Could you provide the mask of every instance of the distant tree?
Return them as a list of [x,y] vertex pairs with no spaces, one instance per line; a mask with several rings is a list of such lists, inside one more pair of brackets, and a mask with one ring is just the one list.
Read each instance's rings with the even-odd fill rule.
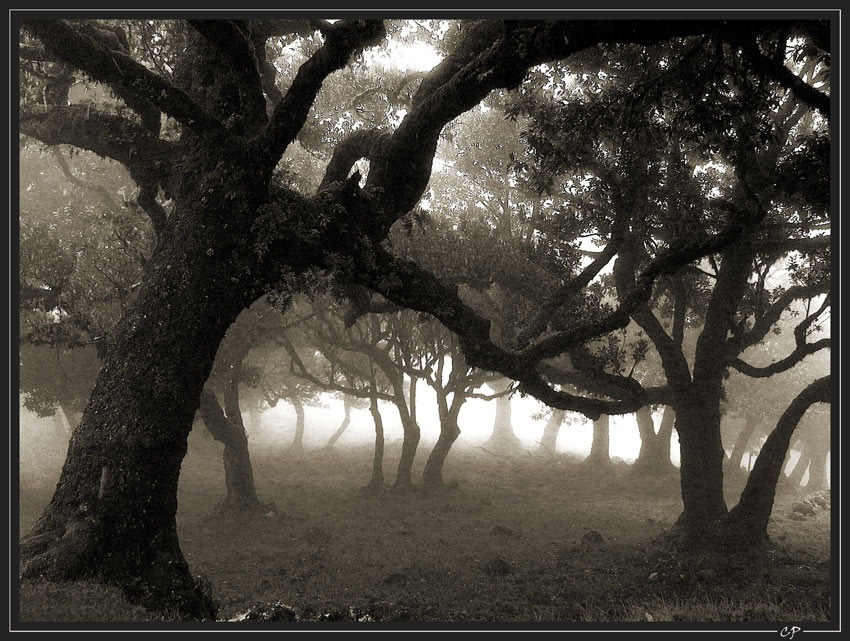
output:
[[557,441],[560,429],[566,418],[566,412],[562,410],[554,409],[548,412],[549,415],[542,434],[536,453],[537,455],[550,456],[556,453],[556,449]]
[[[39,15],[25,21],[18,39],[22,133],[50,144],[74,144],[124,164],[139,188],[138,202],[149,218],[157,239],[139,288],[110,335],[110,344],[51,503],[21,544],[22,576],[67,579],[93,575],[124,588],[133,597],[161,610],[169,606],[186,617],[213,618],[212,604],[199,592],[179,547],[175,519],[178,476],[196,408],[226,329],[255,301],[275,288],[292,297],[302,291],[299,279],[311,270],[327,270],[342,282],[364,285],[397,305],[432,314],[457,335],[468,364],[521,382],[524,391],[555,407],[598,415],[632,412],[653,400],[636,392],[630,398],[589,398],[552,387],[536,366],[626,324],[630,315],[651,297],[654,279],[710,254],[738,251],[761,216],[726,216],[719,200],[705,233],[672,244],[635,265],[634,286],[623,292],[616,309],[600,309],[526,347],[492,340],[489,321],[461,300],[458,291],[411,261],[396,259],[382,244],[391,226],[414,208],[426,190],[443,127],[497,90],[521,89],[528,70],[562,59],[578,67],[586,54],[609,48],[630,54],[667,47],[667,66],[648,65],[664,82],[630,87],[665,117],[680,121],[688,105],[655,88],[687,88],[703,110],[700,121],[713,117],[712,106],[738,94],[725,80],[745,71],[767,89],[738,106],[743,113],[768,113],[770,98],[786,90],[796,102],[829,117],[829,85],[783,63],[789,43],[828,74],[829,23],[815,21],[581,20],[477,20],[462,22],[441,62],[410,90],[411,99],[387,128],[362,126],[337,139],[316,190],[295,187],[277,166],[304,129],[323,86],[332,89],[339,69],[364,70],[350,61],[366,48],[383,43],[388,28],[380,20],[168,20],[129,30],[138,21],[52,20]],[[701,413],[693,407],[676,407],[683,452],[683,496],[689,529],[699,532],[720,511],[713,494],[721,461],[704,462],[684,425]],[[304,38],[305,55],[278,73],[265,43]],[[112,92],[91,106],[69,99],[67,71],[86,86],[98,84]],[[742,185],[776,176],[774,170],[743,159],[738,165]],[[733,201],[739,214],[758,211],[746,193]],[[370,161],[366,181],[350,170],[361,158]],[[792,156],[818,158],[796,146]],[[47,88],[45,62],[55,65]],[[730,327],[710,323],[725,338]],[[152,40],[164,41],[153,54],[148,46]],[[726,141],[743,139],[722,131]],[[719,451],[712,434],[712,457]],[[702,68],[684,67],[696,59]]]

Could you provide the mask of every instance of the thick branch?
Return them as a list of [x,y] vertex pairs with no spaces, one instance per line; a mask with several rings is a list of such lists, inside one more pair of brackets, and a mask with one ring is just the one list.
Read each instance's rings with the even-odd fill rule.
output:
[[474,37],[470,39],[467,62],[453,54],[436,67],[422,83],[414,99],[414,106],[393,135],[391,144],[381,163],[371,166],[368,185],[383,188],[387,212],[397,217],[413,207],[427,186],[439,134],[445,124],[475,106],[492,91],[499,88],[513,88],[520,84],[529,68],[542,63],[564,58],[602,42],[654,44],[673,37],[716,32],[725,29],[725,23],[693,20],[677,21],[605,21],[591,22],[566,20],[502,24],[503,34],[494,41],[493,24],[483,30],[479,41]]
[[91,151],[100,156],[118,161],[144,182],[165,183],[169,169],[169,155],[171,144],[160,139],[138,124],[121,117],[97,112],[81,105],[56,107],[31,106],[22,110],[20,118],[20,132],[49,145],[67,144]]
[[743,52],[754,69],[789,89],[801,101],[810,107],[817,110],[829,121],[831,115],[831,103],[829,95],[825,94],[805,82],[784,65],[762,54],[755,39],[748,38],[736,40],[741,47]]
[[346,64],[353,56],[367,47],[378,43],[386,35],[382,21],[354,21],[344,20],[325,30],[326,42],[300,68],[286,94],[276,107],[269,123],[256,142],[257,149],[267,161],[275,163],[303,126],[312,104],[326,77]]
[[612,239],[601,253],[580,273],[559,288],[548,300],[543,303],[535,316],[526,327],[517,337],[517,341],[520,346],[525,346],[528,342],[541,334],[557,312],[562,306],[568,303],[573,296],[589,284],[593,279],[617,252],[618,244]]
[[326,168],[324,176],[319,187],[320,191],[326,188],[332,183],[342,181],[348,177],[348,173],[354,164],[362,158],[370,159],[374,158],[379,147],[386,144],[390,137],[387,133],[376,130],[358,130],[350,134],[341,142],[335,146],[332,158]]
[[200,402],[199,412],[206,427],[215,440],[225,444],[241,444],[247,439],[244,429],[236,425],[225,416],[224,412],[215,395],[212,391],[206,389],[202,391]]
[[128,55],[97,36],[93,29],[77,28],[65,20],[28,20],[23,25],[29,32],[41,40],[46,48],[64,62],[84,71],[94,79],[110,85],[118,91],[125,90],[148,101],[186,126],[219,136],[221,140],[227,140],[231,137],[221,123],[207,114],[188,94],[134,60]]

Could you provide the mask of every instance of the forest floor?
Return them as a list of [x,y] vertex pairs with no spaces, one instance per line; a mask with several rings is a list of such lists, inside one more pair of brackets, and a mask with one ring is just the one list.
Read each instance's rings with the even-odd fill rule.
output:
[[[181,544],[193,573],[204,577],[220,610],[220,620],[249,620],[548,623],[621,621],[820,622],[830,621],[830,511],[828,501],[811,502],[802,510],[806,489],[778,495],[769,532],[776,546],[765,559],[746,567],[737,562],[720,564],[706,558],[672,556],[658,541],[673,525],[682,507],[677,478],[635,479],[628,464],[616,463],[599,470],[568,456],[500,458],[478,450],[451,452],[444,475],[451,487],[434,495],[415,490],[359,496],[357,489],[368,481],[371,467],[370,449],[255,452],[253,460],[259,498],[276,503],[275,512],[250,517],[216,514],[214,507],[224,496],[220,447],[194,431],[180,479],[178,527]],[[21,621],[156,621],[161,619],[127,603],[118,591],[88,582],[68,584],[26,582],[20,586]],[[49,483],[30,484],[21,491],[20,528],[25,533],[49,500],[53,489]],[[398,445],[388,446],[384,474],[393,481]],[[414,478],[418,478],[426,456],[419,453]],[[730,488],[729,505],[735,504],[734,488]]]

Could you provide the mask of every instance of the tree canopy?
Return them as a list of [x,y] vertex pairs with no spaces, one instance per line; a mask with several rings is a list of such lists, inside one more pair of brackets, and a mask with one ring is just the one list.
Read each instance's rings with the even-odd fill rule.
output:
[[[683,529],[691,541],[734,527],[733,539],[755,541],[764,533],[775,482],[796,426],[811,404],[830,401],[828,375],[808,385],[781,415],[739,506],[728,512],[722,492],[721,403],[730,369],[755,378],[785,371],[830,344],[828,337],[808,341],[830,302],[831,24],[828,16],[748,20],[606,19],[407,21],[295,19],[83,20],[26,15],[19,25],[22,165],[33,143],[70,146],[123,165],[135,185],[122,212],[79,211],[70,224],[85,226],[86,216],[119,214],[111,234],[134,250],[131,262],[102,227],[103,240],[53,233],[51,206],[22,223],[22,309],[43,331],[54,330],[47,316],[77,303],[90,340],[102,345],[100,369],[53,500],[22,544],[22,575],[67,578],[96,575],[117,584],[138,600],[162,608],[164,598],[187,616],[211,617],[211,604],[195,584],[178,544],[175,523],[177,481],[189,431],[220,346],[240,314],[265,295],[289,311],[295,299],[325,286],[350,305],[343,326],[373,312],[372,303],[431,316],[452,334],[453,365],[506,378],[549,406],[598,418],[660,404],[673,406],[682,449]],[[774,364],[758,365],[748,355],[797,302],[805,304],[791,351]],[[438,62],[430,71],[380,70],[386,58],[410,42],[434,48]],[[99,273],[87,290],[76,285],[92,239]],[[89,295],[104,296],[120,308],[107,329]],[[652,348],[664,377],[634,375]],[[113,197],[64,173],[104,201]],[[783,282],[769,277],[779,262],[785,265]]]

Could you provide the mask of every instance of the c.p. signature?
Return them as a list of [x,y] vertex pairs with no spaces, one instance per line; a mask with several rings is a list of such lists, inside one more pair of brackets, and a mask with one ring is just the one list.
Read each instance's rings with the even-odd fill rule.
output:
[[786,639],[793,640],[796,633],[802,630],[797,626],[784,626],[779,632],[780,637]]

